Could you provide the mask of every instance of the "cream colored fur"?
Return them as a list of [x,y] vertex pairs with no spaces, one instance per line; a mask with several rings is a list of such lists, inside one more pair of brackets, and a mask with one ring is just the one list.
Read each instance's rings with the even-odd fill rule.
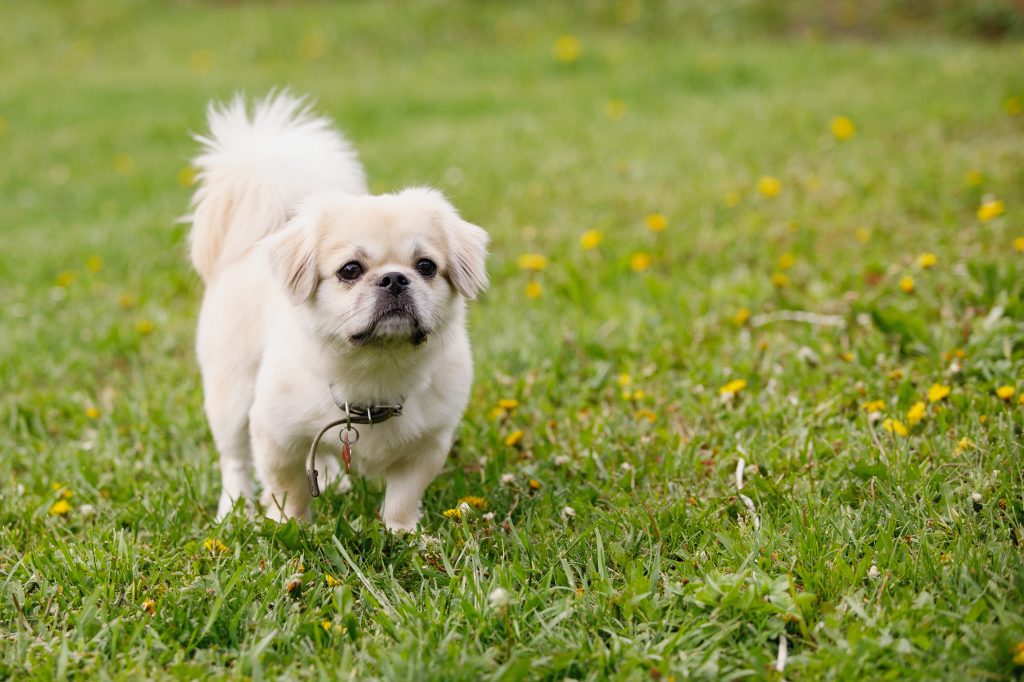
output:
[[[220,458],[223,486],[217,516],[225,516],[239,499],[255,500],[252,468],[262,487],[262,502],[269,517],[279,520],[311,517],[304,462],[312,437],[322,425],[341,416],[328,391],[332,383],[339,398],[355,403],[404,402],[404,415],[381,424],[361,427],[352,462],[354,473],[383,477],[387,485],[381,515],[389,530],[409,530],[418,523],[422,493],[441,470],[468,399],[473,369],[465,321],[465,302],[486,286],[486,232],[463,220],[437,191],[419,188],[378,196],[368,196],[362,168],[345,139],[325,119],[312,115],[302,100],[280,93],[255,104],[251,112],[242,97],[209,112],[210,134],[198,138],[204,149],[195,160],[200,184],[194,198],[190,239],[192,260],[206,284],[196,340],[207,414]],[[362,269],[356,280],[343,279],[338,270],[355,261]],[[320,451],[339,454],[338,438],[329,432]],[[436,274],[427,276],[424,260],[436,265]]]

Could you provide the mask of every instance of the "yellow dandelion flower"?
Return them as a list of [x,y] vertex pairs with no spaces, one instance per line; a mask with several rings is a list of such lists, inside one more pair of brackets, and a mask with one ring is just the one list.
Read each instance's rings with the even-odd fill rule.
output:
[[792,253],[786,252],[779,257],[777,261],[777,265],[780,270],[788,270],[794,265],[795,261],[795,257]]
[[146,614],[150,616],[155,615],[156,605],[155,601],[151,598],[147,598],[142,602],[141,607]]
[[912,405],[907,414],[907,421],[910,427],[915,426],[925,419],[926,413],[926,404],[922,401],[918,401]]
[[967,450],[973,447],[973,443],[968,437],[963,437],[958,442],[955,450],[955,454],[961,454]]
[[514,409],[519,406],[519,401],[515,399],[500,399],[498,402],[498,406],[505,410],[510,410]]
[[989,419],[987,415],[980,415],[979,417],[979,421],[982,425],[986,425],[988,423],[988,419]]
[[1014,238],[1013,244],[1013,248],[1018,252],[1024,253],[1024,236]]
[[180,186],[188,188],[194,186],[197,177],[197,173],[196,169],[190,166],[186,166],[179,171],[177,175],[177,179]]
[[119,296],[118,301],[118,305],[123,309],[129,309],[135,306],[136,300],[134,296],[130,294],[124,293]]
[[119,175],[130,175],[135,169],[136,163],[134,158],[132,155],[122,152],[118,152],[113,159],[113,167],[115,172]]
[[996,199],[987,199],[981,204],[977,211],[977,217],[984,222],[990,221],[1005,213],[1005,206],[1003,201]]
[[632,400],[633,396],[633,395],[632,391],[628,390],[623,390],[621,393],[621,398],[626,401],[628,401]]
[[894,369],[887,374],[887,378],[894,381],[899,381],[905,378],[905,372],[901,369]]
[[298,55],[305,61],[317,61],[325,56],[327,49],[327,44],[326,37],[323,31],[319,29],[312,29],[301,38],[297,46]]
[[86,407],[85,413],[86,417],[90,419],[98,419],[100,415],[99,409],[93,406]]
[[524,289],[524,293],[526,297],[532,300],[538,299],[543,293],[543,287],[539,282],[534,280],[528,283]]
[[772,284],[777,288],[785,288],[789,286],[791,281],[787,274],[780,272],[776,272],[772,274],[771,279]]
[[832,119],[830,126],[833,136],[838,140],[846,140],[852,138],[855,134],[855,127],[853,122],[847,116],[837,116]]
[[499,420],[504,418],[508,415],[507,411],[499,406],[495,406],[491,411],[490,415],[492,419]]
[[1006,113],[1011,116],[1020,116],[1024,110],[1024,104],[1020,96],[1009,96],[1003,102],[1003,108]]
[[598,230],[589,230],[580,235],[580,244],[583,249],[588,250],[594,250],[603,242],[603,233]]
[[541,483],[536,479],[530,479],[528,482],[528,486],[533,490],[539,490],[541,487]]
[[333,624],[330,620],[324,619],[320,624],[322,628],[325,632],[330,632]]
[[56,279],[57,286],[63,288],[67,288],[76,280],[76,273],[73,271],[64,271],[59,273]]
[[1023,405],[1024,405],[1024,393],[1022,393],[1019,398],[1018,402]]
[[668,224],[666,217],[660,213],[653,213],[646,216],[645,221],[647,226],[651,231],[658,232],[665,230]]
[[900,279],[898,285],[901,291],[907,294],[913,293],[915,289],[915,282],[912,276],[905,276]]
[[937,263],[937,257],[934,253],[926,252],[919,255],[917,261],[920,268],[927,269],[934,267]]
[[546,269],[549,262],[547,257],[541,254],[533,253],[527,253],[517,257],[516,262],[518,267],[523,270],[540,272]]
[[630,374],[626,373],[622,373],[618,375],[617,381],[620,386],[629,386],[632,382],[632,378]]
[[929,402],[935,403],[943,400],[949,396],[951,392],[951,387],[936,383],[930,386],[927,392],[927,395]]
[[649,268],[652,262],[652,257],[647,252],[637,252],[632,255],[630,259],[630,268],[636,272],[642,272]]
[[621,99],[614,98],[607,101],[604,108],[605,113],[608,118],[613,121],[621,120],[627,114],[627,104]]
[[839,358],[843,361],[847,363],[851,363],[855,360],[855,355],[849,351],[845,351],[839,354]]
[[870,229],[865,227],[860,227],[855,230],[855,237],[859,242],[863,243],[867,243],[871,240],[872,233]]
[[901,421],[894,419],[885,419],[882,424],[883,429],[888,432],[904,437],[908,435],[908,429]]
[[92,255],[87,259],[86,264],[86,268],[89,272],[96,273],[100,271],[103,267],[104,263],[102,258],[98,255]]
[[643,400],[646,396],[646,392],[640,389],[636,389],[632,394],[632,400],[637,401]]
[[977,187],[983,184],[984,180],[984,175],[979,170],[971,169],[965,174],[964,179],[965,184],[970,187]]
[[740,326],[744,325],[750,318],[751,312],[749,308],[743,307],[736,311],[732,317],[732,321],[735,325]]
[[637,420],[646,420],[650,423],[655,423],[657,416],[652,410],[644,408],[646,409],[641,409],[636,412],[636,416]]
[[201,49],[192,52],[189,56],[188,61],[189,68],[194,72],[198,74],[206,74],[213,68],[214,58],[212,51],[207,49]]
[[998,397],[1004,401],[1008,401],[1012,399],[1016,392],[1014,386],[1004,385],[997,388],[995,392]]
[[719,389],[719,393],[724,396],[732,396],[737,394],[747,386],[747,381],[743,379],[736,379],[728,382]]
[[218,539],[212,538],[207,538],[203,543],[204,550],[205,549],[212,554],[225,553],[230,549],[222,542]]
[[481,511],[486,510],[488,506],[488,502],[486,498],[479,496],[471,496],[465,496],[459,499],[459,504],[467,504],[473,508]]
[[69,503],[63,498],[55,502],[49,509],[49,514],[53,516],[59,516],[68,514],[71,508]]
[[151,334],[155,330],[155,326],[153,322],[147,319],[142,319],[137,322],[135,326],[138,333],[145,336]]
[[561,63],[571,63],[577,61],[581,55],[582,49],[580,41],[574,35],[563,35],[555,40],[552,48],[552,52],[555,60]]
[[781,193],[782,189],[781,183],[777,178],[770,176],[761,176],[757,183],[757,189],[758,193],[767,198],[775,198]]
[[515,430],[508,435],[505,439],[505,445],[511,447],[515,447],[522,439],[525,433],[521,430]]
[[332,588],[336,587],[341,584],[341,581],[336,578],[328,572],[325,576],[325,581],[328,587]]
[[462,518],[462,512],[460,508],[456,507],[442,511],[442,515],[447,518],[457,520]]
[[723,198],[723,201],[726,207],[733,208],[737,206],[741,203],[742,199],[741,193],[735,190],[731,190],[726,192]]
[[878,412],[882,412],[885,410],[886,404],[884,400],[874,400],[866,402],[862,406],[862,410],[869,413]]

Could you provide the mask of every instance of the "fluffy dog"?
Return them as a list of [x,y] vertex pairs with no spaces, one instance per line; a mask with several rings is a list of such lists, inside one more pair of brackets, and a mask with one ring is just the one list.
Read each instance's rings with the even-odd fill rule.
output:
[[[192,202],[191,259],[206,286],[198,325],[197,346],[209,423],[219,453],[223,487],[217,517],[226,515],[240,498],[254,500],[253,465],[262,488],[262,502],[270,519],[310,518],[310,496],[304,459],[318,429],[344,415],[338,405],[402,405],[402,413],[385,422],[359,427],[360,439],[352,451],[352,471],[386,480],[382,517],[389,530],[412,530],[419,521],[422,494],[442,468],[469,396],[472,367],[464,304],[486,287],[486,232],[462,219],[440,192],[416,187],[393,194],[369,196],[361,165],[345,138],[324,118],[312,114],[305,102],[286,93],[269,96],[250,108],[241,96],[224,107],[209,106],[209,133],[196,139],[204,146],[195,163],[199,185]],[[319,449],[336,475],[340,441],[327,436]]]

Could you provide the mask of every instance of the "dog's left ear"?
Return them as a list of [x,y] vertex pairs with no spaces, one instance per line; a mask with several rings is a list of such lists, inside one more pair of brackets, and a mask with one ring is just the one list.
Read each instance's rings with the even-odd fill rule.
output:
[[294,305],[300,305],[311,298],[319,283],[319,272],[316,255],[316,246],[317,240],[315,218],[311,209],[307,208],[292,218],[283,230],[266,239],[274,274],[283,285],[289,298]]
[[483,229],[462,219],[456,210],[439,191],[425,187],[411,187],[402,191],[399,196],[412,201],[430,216],[435,226],[443,231],[447,245],[448,278],[458,293],[467,299],[473,299],[487,287],[489,279],[486,270],[487,245],[490,238]]
[[451,283],[460,294],[467,299],[473,299],[487,287],[489,279],[486,270],[487,245],[489,240],[487,233],[481,228],[462,219],[457,214],[449,217],[446,226],[448,245],[448,272]]

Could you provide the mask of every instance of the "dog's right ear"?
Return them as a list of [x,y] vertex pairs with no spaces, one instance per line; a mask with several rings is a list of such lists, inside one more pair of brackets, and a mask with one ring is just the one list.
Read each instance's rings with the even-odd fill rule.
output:
[[294,305],[299,305],[309,300],[317,288],[320,278],[316,255],[317,240],[315,219],[309,210],[302,210],[279,232],[266,239],[274,274],[282,283],[289,298]]

